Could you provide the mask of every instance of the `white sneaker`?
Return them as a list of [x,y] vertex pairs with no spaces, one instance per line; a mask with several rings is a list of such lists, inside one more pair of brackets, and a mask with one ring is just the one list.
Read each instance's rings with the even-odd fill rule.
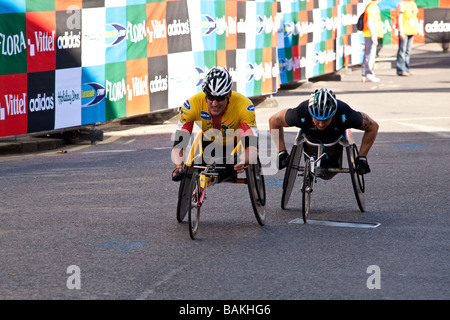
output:
[[362,78],[362,82],[379,82],[380,80],[381,79],[377,78],[373,75],[366,75],[368,76],[363,76]]

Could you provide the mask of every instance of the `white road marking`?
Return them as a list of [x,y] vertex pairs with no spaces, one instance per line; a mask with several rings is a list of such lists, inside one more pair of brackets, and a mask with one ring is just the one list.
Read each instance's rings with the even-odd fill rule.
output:
[[137,300],[143,300],[147,299],[150,295],[154,294],[156,288],[167,282],[172,279],[172,278],[183,270],[183,268],[181,267],[173,270],[169,272],[169,273],[162,277],[162,279],[154,284],[154,285],[147,289],[143,292],[137,297]]
[[[366,223],[354,222],[334,221],[318,220],[308,219],[307,224],[310,225],[332,226],[337,227],[343,227],[364,228],[374,228],[378,227],[381,223]],[[291,224],[304,224],[304,222],[302,218],[298,218],[288,222]]]

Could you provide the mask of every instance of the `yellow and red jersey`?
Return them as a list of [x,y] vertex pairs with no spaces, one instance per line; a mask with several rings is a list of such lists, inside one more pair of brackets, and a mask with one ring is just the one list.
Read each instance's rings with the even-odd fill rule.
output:
[[[206,137],[210,139],[213,136],[217,136],[219,131],[223,138],[223,144],[227,144],[227,134],[236,137],[257,136],[257,131],[254,106],[251,100],[238,92],[232,91],[226,111],[222,116],[215,117],[210,114],[206,100],[205,93],[201,92],[186,100],[179,112],[179,121],[177,130],[192,133],[193,129],[194,123],[198,125]],[[229,139],[228,141],[233,141]]]

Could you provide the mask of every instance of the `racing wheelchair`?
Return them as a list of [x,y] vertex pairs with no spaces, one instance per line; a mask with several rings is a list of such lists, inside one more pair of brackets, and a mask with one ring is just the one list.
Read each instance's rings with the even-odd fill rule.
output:
[[[289,162],[284,177],[281,204],[281,209],[286,209],[297,177],[302,175],[303,179],[301,190],[302,194],[302,214],[304,223],[307,223],[308,217],[310,212],[311,196],[314,186],[318,178],[325,180],[329,180],[339,173],[349,173],[351,178],[353,189],[360,212],[365,212],[365,185],[364,176],[359,174],[355,168],[355,160],[358,153],[358,149],[354,141],[350,128],[334,142],[325,144],[319,141],[312,141],[300,130],[297,135],[291,151]],[[345,148],[348,167],[343,167],[343,154]],[[327,163],[328,158],[333,160]]]
[[[265,224],[265,213],[266,195],[264,178],[260,162],[258,156],[256,163],[245,166],[245,178],[239,178],[235,177],[228,180],[219,181],[219,176],[226,174],[227,168],[223,163],[224,158],[218,158],[213,162],[209,164],[204,164],[204,161],[199,165],[195,163],[197,159],[201,159],[203,155],[202,139],[203,135],[202,132],[198,132],[195,137],[190,150],[184,167],[185,173],[184,177],[181,181],[179,188],[176,218],[181,223],[188,214],[189,235],[191,239],[195,239],[199,227],[200,215],[200,210],[206,198],[206,194],[207,188],[221,182],[229,182],[247,184],[253,210],[258,223],[262,226]],[[236,163],[238,152],[244,152],[244,147],[240,140],[227,159],[234,162],[224,162],[227,163]]]

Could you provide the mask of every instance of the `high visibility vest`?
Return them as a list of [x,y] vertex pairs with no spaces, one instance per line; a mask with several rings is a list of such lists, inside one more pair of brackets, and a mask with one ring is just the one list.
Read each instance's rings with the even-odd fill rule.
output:
[[397,11],[398,9],[398,14],[403,13],[403,24],[402,22],[403,32],[407,35],[416,35],[418,32],[418,21],[417,17],[418,9],[416,3],[413,1],[401,1],[398,6]]
[[371,33],[368,27],[367,20],[371,20],[375,25],[375,31],[377,35],[377,38],[381,38],[384,36],[383,29],[383,24],[381,18],[379,7],[375,1],[371,1],[367,6],[365,10],[365,13],[363,35],[365,37],[371,37]]

